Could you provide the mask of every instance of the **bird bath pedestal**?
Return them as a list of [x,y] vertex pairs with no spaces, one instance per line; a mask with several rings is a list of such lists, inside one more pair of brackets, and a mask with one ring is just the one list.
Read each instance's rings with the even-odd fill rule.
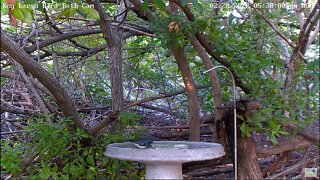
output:
[[105,155],[111,158],[130,161],[134,161],[144,163],[146,163],[146,179],[183,179],[182,172],[182,163],[194,161],[200,161],[213,159],[221,157],[225,155],[225,153],[222,145],[216,143],[198,142],[176,141],[154,141],[152,144],[152,148],[144,149],[137,148],[133,143],[129,142],[109,144],[106,150]]

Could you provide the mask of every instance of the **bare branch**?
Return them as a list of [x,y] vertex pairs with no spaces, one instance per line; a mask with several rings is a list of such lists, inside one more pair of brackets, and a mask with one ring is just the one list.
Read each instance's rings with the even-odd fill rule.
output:
[[41,82],[51,93],[54,97],[64,114],[68,118],[72,118],[77,127],[84,129],[85,128],[77,111],[75,106],[71,100],[69,96],[62,86],[41,66],[30,57],[20,46],[16,45],[14,41],[6,35],[4,31],[1,28],[1,49],[6,52],[15,60],[21,65],[22,65],[25,70],[29,72]]

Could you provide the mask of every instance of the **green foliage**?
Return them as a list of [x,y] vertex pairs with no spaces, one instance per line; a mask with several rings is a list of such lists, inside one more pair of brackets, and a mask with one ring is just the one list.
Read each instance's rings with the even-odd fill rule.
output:
[[146,11],[148,9],[149,1],[150,0],[146,0],[142,3],[141,7],[141,11]]
[[[13,145],[8,141],[1,142],[1,164],[2,170],[6,173],[11,173],[16,176],[21,172],[20,164],[23,158],[30,153],[32,149],[35,149],[38,157],[34,161],[27,169],[28,177],[32,179],[91,179],[111,177],[116,178],[120,177],[124,179],[139,178],[143,176],[143,172],[139,172],[133,168],[133,164],[129,162],[118,161],[107,158],[104,154],[105,148],[107,144],[115,142],[121,142],[135,137],[137,133],[118,133],[111,135],[111,134],[95,139],[89,147],[86,142],[90,140],[88,136],[83,130],[77,129],[73,132],[67,128],[66,124],[62,123],[53,125],[48,123],[43,119],[37,119],[30,123],[26,131],[30,141],[26,144],[19,142]],[[120,174],[120,170],[124,170],[126,172]]]
[[98,12],[94,9],[86,7],[79,7],[78,11],[77,12],[82,16],[85,18],[89,18],[95,20],[101,19],[100,18],[100,16]]
[[78,13],[85,18],[87,18],[91,19],[96,20],[100,19],[100,15],[99,14],[95,9],[83,6],[79,6],[78,8],[67,8],[62,11],[56,18],[57,19],[61,19],[59,18],[65,17],[67,18],[71,16],[75,15],[76,11]]
[[246,137],[250,137],[252,133],[252,129],[247,125],[249,124],[243,123],[240,128],[242,133],[242,136]]
[[4,15],[8,14],[9,12],[9,11],[8,7],[3,4],[7,1],[5,0],[1,0],[1,7],[0,5],[1,9],[1,16]]
[[141,124],[137,121],[140,120],[142,119],[142,116],[137,114],[127,113],[129,112],[125,112],[121,113],[120,119],[121,123],[127,125],[132,126]]
[[166,6],[164,2],[161,0],[153,0],[152,3],[153,3],[162,10],[166,10]]
[[74,15],[76,13],[77,9],[75,8],[67,8],[61,12],[56,18],[57,19],[59,19],[63,17],[67,17],[67,18]]
[[4,172],[5,173],[10,173],[14,175],[14,176],[18,175],[21,171],[21,167],[20,166],[22,158],[22,150],[20,146],[20,144],[15,144],[11,145],[9,140],[1,140],[1,168]]
[[17,2],[14,8],[12,14],[13,12],[13,14],[17,19],[22,21],[23,22],[28,24],[28,25],[32,24],[33,20],[33,13],[34,13],[32,9],[28,8],[29,7],[25,4],[18,2]]
[[201,11],[202,9],[202,7],[198,0],[192,0],[192,3],[196,10]]

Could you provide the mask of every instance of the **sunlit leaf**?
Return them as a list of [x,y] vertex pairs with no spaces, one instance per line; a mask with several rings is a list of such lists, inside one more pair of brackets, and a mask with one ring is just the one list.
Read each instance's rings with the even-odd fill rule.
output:
[[90,18],[91,19],[96,20],[100,19],[100,15],[99,14],[95,9],[84,7],[80,7],[81,11],[86,15],[86,18]]
[[161,0],[153,0],[152,2],[157,5],[160,9],[165,10],[166,8],[166,7],[165,3]]
[[24,20],[24,15],[22,11],[22,9],[18,8],[14,8],[16,9],[13,9],[12,13],[14,16],[16,18],[22,21]]

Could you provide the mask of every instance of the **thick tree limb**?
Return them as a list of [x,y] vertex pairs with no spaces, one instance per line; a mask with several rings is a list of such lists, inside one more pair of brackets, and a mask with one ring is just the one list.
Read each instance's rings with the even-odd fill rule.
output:
[[117,111],[121,112],[123,110],[124,106],[123,88],[122,73],[122,41],[123,35],[122,31],[117,31],[115,26],[113,27],[109,19],[108,14],[104,10],[99,0],[87,0],[88,4],[93,4],[95,9],[99,14],[100,18],[98,22],[102,31],[104,39],[106,40],[109,54],[110,68],[109,66],[110,72],[111,87],[112,105],[112,111],[117,112]]
[[180,47],[176,48],[175,46],[178,45],[173,42],[169,42],[171,47],[170,48],[176,60],[179,69],[183,78],[184,83],[186,91],[188,98],[189,118],[190,126],[191,126],[189,138],[190,141],[199,141],[200,139],[200,118],[199,101],[197,95],[197,88],[195,83],[193,77],[192,73],[188,64],[187,59],[185,52],[185,48],[184,47]]
[[[205,49],[208,53],[209,54],[221,64],[223,65],[231,71],[235,79],[235,81],[236,85],[240,87],[246,94],[250,94],[252,91],[252,89],[247,86],[243,83],[241,79],[236,72],[229,61],[223,58],[219,53],[215,52],[213,48],[209,43],[205,37],[199,32],[197,32],[195,36],[200,43]],[[195,18],[190,9],[186,6],[183,7],[180,0],[172,0],[172,2],[173,2],[180,6],[180,7],[184,13],[187,17],[189,21],[194,22],[195,20]]]
[[75,105],[74,105],[69,96],[63,87],[41,66],[30,57],[20,46],[16,45],[14,41],[6,35],[1,28],[1,49],[6,52],[24,68],[25,70],[29,72],[41,82],[50,92],[54,97],[58,105],[62,110],[64,115],[68,118],[72,118],[76,126],[80,128],[85,129],[85,128],[76,109]]
[[[215,108],[215,114],[214,119],[215,117],[215,122],[219,121],[222,117],[222,115],[223,111],[217,107],[222,107],[222,99],[221,95],[220,84],[218,76],[215,70],[213,70],[208,73],[210,77],[211,85],[213,89],[214,100]],[[198,55],[201,57],[203,64],[207,67],[205,68],[209,69],[213,68],[213,65],[209,56],[206,51],[203,47],[195,37],[188,34],[187,36],[190,42],[195,49],[198,53]],[[213,134],[212,137],[212,142],[220,142],[218,139],[217,133],[218,131],[219,130],[215,129]],[[218,126],[213,127],[215,128]]]

